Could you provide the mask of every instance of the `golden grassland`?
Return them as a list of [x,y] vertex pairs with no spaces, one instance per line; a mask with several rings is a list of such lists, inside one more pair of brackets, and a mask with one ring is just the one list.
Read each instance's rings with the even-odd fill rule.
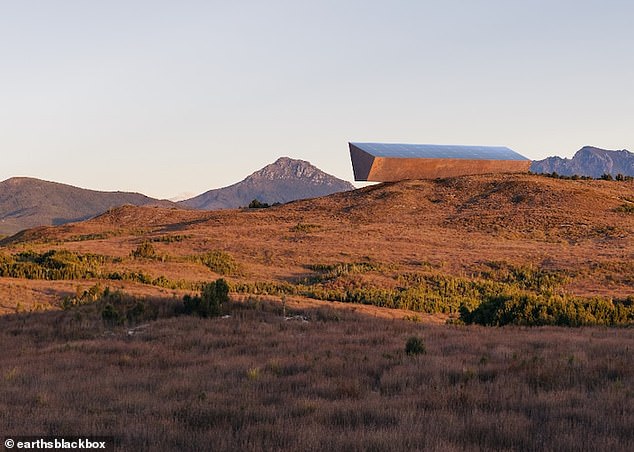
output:
[[[484,277],[495,267],[561,275],[562,280],[556,291],[574,296],[627,298],[634,295],[634,216],[619,207],[634,200],[633,182],[560,180],[528,175],[466,177],[433,181],[409,181],[381,185],[322,198],[296,202],[274,208],[205,212],[155,208],[121,207],[90,221],[61,227],[30,230],[1,242],[0,255],[9,256],[25,252],[44,253],[53,250],[104,257],[96,272],[73,277],[81,288],[94,284],[94,279],[106,279],[111,284],[153,294],[157,285],[178,297],[197,288],[201,283],[222,276],[234,283],[250,287],[258,283],[295,284],[315,277],[318,266],[363,264],[373,266],[367,271],[341,276],[340,281],[322,281],[320,291],[346,287],[398,288],[401,276],[411,274],[468,279]],[[4,313],[22,309],[54,307],[60,298],[74,292],[67,282],[53,281],[41,289],[27,281],[0,281]],[[230,269],[204,264],[210,252],[226,256]],[[153,249],[152,256],[136,252],[149,242]]]

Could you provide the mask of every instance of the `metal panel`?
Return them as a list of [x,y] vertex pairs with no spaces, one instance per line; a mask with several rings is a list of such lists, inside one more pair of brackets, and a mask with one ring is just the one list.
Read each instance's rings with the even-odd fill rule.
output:
[[480,160],[529,160],[507,147],[497,146],[474,146],[452,145],[407,144],[385,143],[356,143],[349,143],[375,157],[403,158],[416,159],[457,159]]

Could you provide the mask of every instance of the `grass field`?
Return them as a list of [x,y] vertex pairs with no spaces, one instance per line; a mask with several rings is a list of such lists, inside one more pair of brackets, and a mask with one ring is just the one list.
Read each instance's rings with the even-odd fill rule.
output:
[[[280,303],[251,299],[224,307],[228,317],[208,319],[173,315],[173,307],[181,302],[166,300],[146,301],[146,314],[157,320],[141,319],[137,325],[107,327],[101,319],[99,303],[64,311],[12,315],[0,317],[0,341],[4,350],[0,366],[0,431],[11,434],[54,434],[115,435],[122,450],[390,450],[633,450],[634,442],[634,329],[580,328],[493,328],[437,325],[378,317],[329,306],[303,307],[288,300],[284,319]],[[422,340],[422,353],[407,355],[404,347],[411,336]]]

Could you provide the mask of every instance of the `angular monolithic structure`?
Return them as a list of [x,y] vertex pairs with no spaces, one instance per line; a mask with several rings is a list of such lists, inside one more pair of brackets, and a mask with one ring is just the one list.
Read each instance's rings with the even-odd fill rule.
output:
[[451,177],[465,175],[492,173],[511,173],[528,172],[532,161],[506,147],[487,146],[397,144],[375,143],[350,143],[349,145],[355,180],[383,182],[411,179],[423,179]]

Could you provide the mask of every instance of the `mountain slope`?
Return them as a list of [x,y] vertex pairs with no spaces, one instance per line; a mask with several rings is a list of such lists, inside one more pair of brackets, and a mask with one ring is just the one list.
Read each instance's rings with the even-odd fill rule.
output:
[[138,193],[116,192],[103,192],[79,188],[64,184],[23,177],[17,177],[0,182],[0,234],[10,234],[26,228],[49,225],[57,225],[89,218],[99,214],[113,207],[129,204],[138,206],[149,205],[159,205],[164,207],[175,206],[170,202],[157,200]]
[[271,204],[277,202],[283,203],[295,200],[319,197],[342,191],[354,190],[354,186],[350,183],[337,178],[322,171],[306,161],[282,157],[275,162],[255,172],[242,181],[224,188],[211,190],[193,198],[180,202],[181,205],[197,209],[208,210],[235,208],[248,205],[254,199]]
[[533,162],[531,166],[531,171],[535,173],[550,173],[555,172],[561,175],[569,176],[573,175],[586,176],[597,178],[605,174],[610,174],[614,176],[621,174],[630,176],[634,176],[634,154],[626,150],[612,151],[589,146],[585,146],[576,153],[572,159],[556,157],[550,157],[543,160]]

